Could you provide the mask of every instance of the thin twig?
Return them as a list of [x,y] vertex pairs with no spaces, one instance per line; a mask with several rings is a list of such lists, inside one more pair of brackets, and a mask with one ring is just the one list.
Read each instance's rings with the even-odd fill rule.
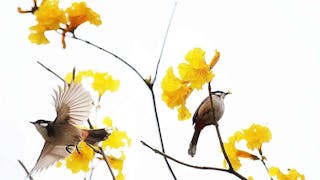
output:
[[228,172],[230,173],[228,169],[218,168],[214,167],[198,166],[189,164],[176,159],[156,149],[152,147],[143,141],[140,141],[143,145],[147,147],[156,153],[161,155],[175,162],[185,166],[197,169],[210,170],[215,170],[219,171]]
[[21,160],[18,160],[19,163],[22,167],[26,173],[27,174],[27,178],[28,176],[30,180],[34,180],[33,179],[31,175]]
[[166,42],[170,27],[171,27],[171,25],[174,15],[177,3],[178,2],[175,2],[171,15],[169,21],[165,35],[162,46],[160,53],[160,55],[157,63],[156,70],[154,76],[154,78],[151,83],[151,86],[153,86],[155,81],[156,81],[159,67],[162,56]]
[[[217,121],[216,120],[214,126],[215,124],[215,126],[219,141],[220,145],[221,148],[225,159],[226,160],[229,167],[229,168],[233,170],[233,168],[230,160],[227,154],[223,144],[222,138],[220,133],[219,126]],[[209,95],[211,106],[211,108],[214,109],[213,102],[212,103],[211,89],[211,85],[209,81],[208,86]]]
[[[247,178],[246,178],[234,170],[234,169],[228,156],[224,147],[223,140],[222,142],[222,137],[219,129],[219,125],[217,121],[216,121],[214,125],[215,127],[219,142],[221,148],[225,159],[227,162],[229,169],[228,171],[232,174],[233,174],[239,178],[243,180],[247,180]],[[208,86],[209,95],[211,106],[211,108],[214,109],[213,102],[212,103],[211,89],[211,85],[209,81]]]
[[[163,153],[165,153],[165,150],[162,136],[160,124],[158,115],[157,108],[156,104],[155,97],[153,89],[149,89],[151,90],[153,105],[155,113],[155,116],[157,124],[158,131],[161,147]],[[164,159],[172,175],[175,180],[177,179],[168,161],[164,155]]]
[[113,172],[109,162],[105,154],[103,149],[101,149],[103,148],[99,146],[99,149],[97,149],[92,145],[87,143],[87,144],[94,152],[99,154],[102,155],[102,158],[106,163],[111,174],[113,178],[113,180],[116,180],[115,176]]
[[[229,168],[233,170],[233,168],[230,160],[227,154],[223,144],[222,138],[220,133],[219,126],[217,121],[216,120],[214,126],[215,124],[215,126],[219,141],[220,145],[221,148],[225,159],[226,160],[229,167]],[[213,102],[212,103],[211,89],[211,85],[209,81],[208,86],[209,95],[211,106],[211,108],[214,109]]]
[[[136,68],[135,68],[126,61],[117,55],[108,50],[89,41],[82,39],[78,37],[73,33],[74,34],[70,37],[70,36],[67,37],[71,38],[78,40],[94,47],[113,56],[117,59],[119,60],[127,66],[136,73],[139,77],[147,86],[150,91],[151,91],[154,109],[157,125],[159,135],[162,151],[165,152],[160,125],[158,116],[157,109],[156,105],[154,92],[153,90],[153,86],[149,84],[137,70]],[[160,56],[157,64],[156,71],[154,79],[156,78],[162,54],[166,40],[167,35],[169,31],[170,25],[172,20],[176,5],[176,2],[174,6],[174,7],[167,29]],[[175,180],[177,179],[171,167],[166,158],[165,156],[164,158],[170,172]]]
[[271,180],[273,180],[272,176],[270,176],[269,171],[269,169],[265,161],[264,162],[265,158],[262,151],[262,147],[259,148],[259,153],[261,157],[260,160],[265,168],[267,172],[267,173],[270,177]]
[[[152,79],[149,85],[147,81],[145,81],[149,88],[151,92],[153,104],[155,115],[158,131],[161,147],[162,152],[165,153],[165,149],[163,141],[162,135],[158,113],[155,96],[153,88],[154,86],[154,82],[156,81],[159,67],[162,57],[163,52],[167,38],[171,25],[175,11],[177,3],[178,2],[175,2],[171,15],[169,21],[165,35],[162,46],[159,58],[157,64],[153,80]],[[173,170],[168,161],[166,156],[163,156],[167,166],[171,174],[175,180],[177,179]]]
[[101,146],[100,148],[99,146],[100,153],[102,156],[107,165],[110,172],[112,176],[113,180],[116,180],[115,176],[113,172],[110,164],[108,160],[105,155],[104,151]]
[[[116,180],[115,176],[113,172],[109,162],[106,156],[105,155],[103,148],[99,146],[99,150],[98,150],[93,146],[92,145],[87,143],[89,146],[90,147],[94,150],[94,152],[98,153],[98,154],[102,155],[103,159],[106,163],[110,172],[112,176],[113,180]],[[94,129],[93,128],[92,124],[89,118],[87,121],[90,127],[90,129]]]
[[138,72],[136,68],[135,68],[122,58],[108,50],[91,42],[80,38],[76,36],[73,36],[69,37],[86,43],[103,51],[113,56],[117,59],[119,60],[127,66],[136,73],[139,77],[139,78],[145,82],[145,80],[142,75]]
[[42,64],[41,62],[37,61],[37,63],[41,65],[43,67],[48,71],[55,75],[57,77],[64,82],[66,81],[57,74],[49,68]]

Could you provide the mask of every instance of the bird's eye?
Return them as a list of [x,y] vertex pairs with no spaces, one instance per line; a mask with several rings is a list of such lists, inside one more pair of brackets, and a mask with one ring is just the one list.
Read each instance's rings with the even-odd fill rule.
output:
[[48,125],[48,123],[46,122],[41,122],[39,125],[43,127],[49,126]]

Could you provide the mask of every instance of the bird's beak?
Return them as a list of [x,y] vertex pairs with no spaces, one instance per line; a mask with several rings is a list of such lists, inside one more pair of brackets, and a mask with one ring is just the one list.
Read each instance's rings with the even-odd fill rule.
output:
[[35,122],[32,122],[30,121],[31,124],[35,124]]

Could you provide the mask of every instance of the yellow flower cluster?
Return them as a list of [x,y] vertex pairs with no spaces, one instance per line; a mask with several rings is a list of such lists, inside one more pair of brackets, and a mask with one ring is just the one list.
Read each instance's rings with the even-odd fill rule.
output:
[[269,170],[269,175],[272,177],[276,176],[278,180],[305,180],[305,179],[304,175],[299,173],[296,169],[290,169],[288,170],[288,174],[285,174],[281,172],[279,168],[275,167],[270,167]]
[[110,164],[113,169],[117,170],[117,174],[116,179],[119,180],[123,180],[124,176],[122,172],[123,166],[124,161],[126,157],[123,148],[131,145],[131,139],[126,135],[128,134],[124,131],[120,131],[112,126],[112,120],[108,117],[106,117],[103,121],[104,125],[113,129],[114,129],[110,136],[104,142],[103,140],[101,145],[104,150],[108,147],[111,149],[116,149],[121,152],[121,156],[117,157],[111,154],[108,155],[108,160]]
[[95,153],[92,148],[88,146],[85,142],[81,141],[77,146],[79,151],[75,150],[68,156],[65,159],[66,163],[66,167],[72,171],[72,173],[77,173],[80,171],[88,172],[90,170],[89,165],[92,160],[93,160]]
[[[104,117],[103,124],[111,128],[115,129],[108,138],[107,140],[101,142],[101,145],[105,151],[107,146],[111,150],[116,150],[122,155],[119,157],[115,156],[111,153],[107,154],[107,158],[112,168],[117,171],[116,180],[123,180],[124,176],[122,172],[124,162],[126,158],[123,148],[127,147],[131,145],[131,139],[127,135],[125,131],[120,131],[112,127],[112,120],[108,117]],[[90,164],[94,157],[95,157],[95,153],[93,149],[84,142],[82,141],[77,145],[79,152],[75,149],[71,154],[64,159],[66,167],[72,171],[72,173],[77,173],[81,171],[86,172],[90,171]],[[60,161],[56,163],[56,167],[62,167],[62,162]]]
[[[247,144],[248,149],[254,150],[255,149],[259,151],[260,151],[262,147],[262,143],[269,142],[272,136],[270,131],[268,127],[259,125],[258,124],[254,124],[249,127],[249,128],[242,131],[237,131],[234,135],[229,138],[227,143],[224,143],[224,147],[234,169],[237,170],[241,167],[240,159],[238,158],[248,158],[254,160],[258,160],[259,158],[253,154],[246,151],[240,150],[236,148],[236,143],[238,143],[242,140],[245,140]],[[224,165],[226,168],[226,162],[224,159]]]
[[216,50],[216,54],[212,59],[209,65],[205,62],[205,52],[200,48],[194,48],[187,53],[185,57],[186,62],[179,64],[178,69],[180,77],[175,76],[172,66],[168,69],[161,83],[161,86],[163,91],[162,96],[162,100],[166,103],[168,107],[172,108],[178,108],[178,120],[184,120],[190,118],[191,114],[186,106],[186,100],[194,89],[200,90],[204,84],[210,82],[214,76],[211,70],[218,60],[221,54]]
[[49,43],[49,42],[44,33],[51,30],[56,30],[60,28],[60,24],[66,24],[67,21],[63,10],[59,8],[59,0],[44,0],[41,4],[39,8],[34,12],[34,14],[38,23],[36,23],[38,24],[30,27],[31,34],[30,32],[29,38],[32,43],[41,44],[45,44]]
[[255,150],[260,150],[262,145],[264,142],[268,142],[271,140],[272,136],[272,135],[268,127],[259,125],[257,124],[253,124],[251,127],[245,130],[243,130],[243,136],[247,143],[247,147],[252,150],[257,149]]
[[[102,122],[107,127],[113,130],[109,137],[104,141],[101,142],[101,146],[104,150],[108,150],[106,154],[108,160],[112,168],[117,172],[116,179],[119,180],[123,180],[124,176],[122,172],[124,162],[126,157],[123,149],[131,145],[131,140],[125,131],[121,131],[114,127],[112,121],[110,117],[105,117]],[[106,90],[113,92],[118,90],[120,84],[120,80],[114,80],[112,76],[106,72],[103,73],[90,70],[80,71],[73,77],[73,73],[68,73],[65,78],[66,82],[71,82],[72,80],[76,83],[80,83],[85,78],[93,78],[92,87],[99,95],[99,100]],[[80,152],[80,154],[76,151],[66,158],[66,165],[71,171],[75,173],[81,170],[85,172],[89,170],[89,165],[91,161],[94,156],[94,150],[93,153],[93,157],[86,155],[91,154],[92,150],[86,145],[78,144],[85,147]],[[119,152],[122,155],[119,157],[114,155],[110,152],[115,152]],[[56,166],[62,166],[59,162]]]
[[37,23],[36,25],[30,27],[31,32],[29,36],[29,40],[33,43],[40,44],[46,44],[50,41],[46,38],[45,33],[46,31],[62,29],[63,30],[62,35],[62,44],[64,49],[66,47],[65,40],[65,35],[68,31],[73,33],[76,28],[83,23],[88,22],[97,26],[102,24],[101,23],[100,15],[93,11],[92,9],[88,8],[85,2],[77,2],[73,3],[70,7],[65,10],[59,8],[59,0],[43,0],[40,6],[38,8],[35,0],[35,7],[33,7],[31,11],[22,11],[21,8],[18,8],[18,11],[22,13],[29,12],[33,13],[35,15]]
[[[113,92],[117,91],[120,85],[120,81],[118,80],[114,80],[112,76],[109,73],[105,72],[104,73],[100,72],[95,72],[91,70],[86,70],[88,71],[81,71],[76,74],[74,78],[74,82],[79,83],[81,82],[83,78],[90,77],[93,79],[92,86],[93,89],[99,94],[99,98],[107,91]],[[74,74],[70,73],[69,72],[65,78],[67,82],[71,82]]]

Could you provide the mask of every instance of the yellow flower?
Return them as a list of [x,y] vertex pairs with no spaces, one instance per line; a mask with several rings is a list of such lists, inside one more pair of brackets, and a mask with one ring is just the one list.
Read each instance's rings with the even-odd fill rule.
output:
[[181,105],[178,109],[178,119],[181,120],[189,119],[191,117],[191,113],[189,111],[186,107],[185,105]]
[[247,147],[252,150],[257,149],[257,150],[261,149],[263,143],[265,142],[269,142],[272,137],[272,135],[268,127],[259,125],[257,124],[252,124],[251,127],[245,130],[243,130],[243,137],[247,142]]
[[163,90],[162,98],[165,103],[171,108],[173,108],[177,106],[184,105],[186,102],[187,97],[189,96],[192,91],[192,90],[189,86],[188,88],[188,83],[185,82],[176,77],[173,72],[173,68],[171,66],[167,71],[166,75],[165,76],[162,81],[161,86]]
[[240,150],[238,148],[237,152],[237,156],[242,158],[246,158],[254,160],[259,160],[259,158],[257,156],[246,151]]
[[250,177],[249,175],[248,180],[254,180],[254,179],[251,175]]
[[81,141],[78,145],[79,152],[76,150],[75,150],[65,159],[66,161],[66,167],[72,171],[72,173],[76,173],[82,170],[82,171],[87,172],[89,171],[89,164],[94,157],[94,152],[85,142]]
[[29,40],[33,43],[40,44],[46,44],[50,41],[45,37],[44,33],[47,31],[52,30],[56,30],[60,28],[60,23],[64,24],[66,23],[66,19],[65,14],[63,10],[59,8],[58,3],[59,5],[59,0],[44,0],[34,14],[38,23],[37,25],[30,27],[31,32],[29,36]]
[[202,89],[203,84],[211,81],[214,75],[213,74],[210,70],[210,66],[206,64],[205,57],[205,53],[202,49],[198,48],[194,48],[193,50],[189,51],[185,57],[185,58],[188,63],[182,63],[178,66],[180,77],[185,81],[189,81],[191,84],[191,88]]
[[105,73],[95,72],[92,77],[93,77],[94,80],[92,84],[93,89],[97,91],[99,93],[99,97],[100,97],[104,94],[106,90],[108,90],[112,92],[117,91],[119,87],[120,83],[120,81],[118,80],[114,80],[112,76],[106,72]]
[[102,22],[99,14],[95,12],[90,8],[88,8],[85,2],[76,2],[72,3],[71,7],[67,8],[66,11],[68,22],[67,26],[64,31],[62,35],[63,35],[62,38],[63,48],[67,47],[66,46],[65,41],[65,34],[68,32],[74,32],[75,29],[80,25],[86,22],[89,22],[97,26],[101,25]]
[[[237,143],[243,139],[244,137],[243,133],[240,131],[236,131],[233,136],[229,137],[228,142],[223,144],[225,148],[227,154],[234,169],[237,170],[241,167],[241,163],[239,158],[248,158],[253,160],[257,160],[260,159],[256,156],[246,151],[240,150],[236,148],[236,143]],[[227,164],[226,161],[227,160],[224,160],[224,164],[225,168]]]
[[217,49],[215,52],[215,54],[210,63],[210,69],[212,69],[218,61],[220,57],[220,53]]
[[123,151],[122,150],[121,155],[119,158],[115,158],[117,157],[110,155],[112,156],[108,156],[108,160],[112,168],[118,170],[116,171],[121,172],[123,168],[123,164],[125,159],[126,159],[126,157]]
[[103,121],[103,124],[107,126],[108,127],[112,127],[112,119],[109,117],[105,117]]
[[[81,82],[84,77],[88,77],[93,76],[93,72],[92,70],[89,70],[85,71],[80,71],[75,75],[74,80],[75,83],[81,83]],[[73,73],[71,72],[72,73],[68,73],[65,78],[66,82],[71,83],[71,82],[73,78]]]
[[[76,75],[73,82],[80,83],[84,77],[89,77],[93,78],[92,87],[94,90],[98,92],[100,98],[107,90],[108,90],[112,92],[117,91],[120,85],[120,81],[118,80],[114,80],[112,76],[108,73],[107,72],[103,73],[97,72],[93,72],[92,70],[89,70],[85,71],[79,71]],[[70,83],[71,82],[73,77],[72,73],[68,73],[65,78],[66,81]]]
[[217,50],[215,55],[212,59],[209,65],[205,62],[205,52],[200,48],[194,48],[187,53],[185,57],[186,63],[179,64],[178,69],[180,77],[176,77],[171,66],[170,69],[169,67],[161,83],[161,87],[163,91],[162,96],[162,100],[166,103],[168,107],[172,108],[178,108],[178,119],[183,120],[187,119],[191,117],[190,113],[186,106],[186,101],[187,99],[194,89],[202,89],[203,84],[210,82],[215,75],[211,72],[211,69],[217,62],[220,56],[220,54]]
[[285,174],[281,172],[279,168],[275,167],[270,167],[269,170],[269,175],[272,177],[276,176],[278,180],[303,180],[305,179],[304,175],[299,173],[297,170],[293,169],[289,169],[288,172],[289,170],[288,174]]
[[89,22],[92,24],[97,25],[97,26],[102,24],[102,22],[100,18],[100,15],[95,12],[90,8],[88,8],[85,2],[76,2],[72,3],[71,7],[67,8],[66,11],[68,19],[68,26],[73,30],[83,23],[88,21]]
[[[240,160],[237,153],[238,151],[235,146],[235,142],[231,142],[233,141],[226,143],[224,143],[224,147],[226,151],[226,152],[234,170],[238,170],[241,166]],[[225,159],[224,161],[224,165],[225,169],[227,167],[227,163]]]
[[62,166],[62,162],[61,161],[57,161],[56,163],[56,167],[59,168]]
[[119,173],[118,173],[117,177],[116,175],[116,180],[124,180],[125,178],[122,172],[121,172]]
[[103,141],[102,142],[102,147],[105,149],[108,145],[111,148],[118,148],[123,147],[127,145],[130,146],[131,144],[131,139],[128,137],[126,132],[124,131],[120,131],[116,129],[115,129],[108,138],[107,140]]
[[192,92],[192,88],[188,87],[188,82],[183,81],[175,76],[172,67],[170,67],[167,71],[167,72],[161,83],[161,86],[163,91],[162,96],[162,100],[166,103],[168,107],[173,108],[178,107],[178,119],[181,120],[188,119],[191,115],[189,111],[186,107],[185,104],[186,104],[186,100]]

